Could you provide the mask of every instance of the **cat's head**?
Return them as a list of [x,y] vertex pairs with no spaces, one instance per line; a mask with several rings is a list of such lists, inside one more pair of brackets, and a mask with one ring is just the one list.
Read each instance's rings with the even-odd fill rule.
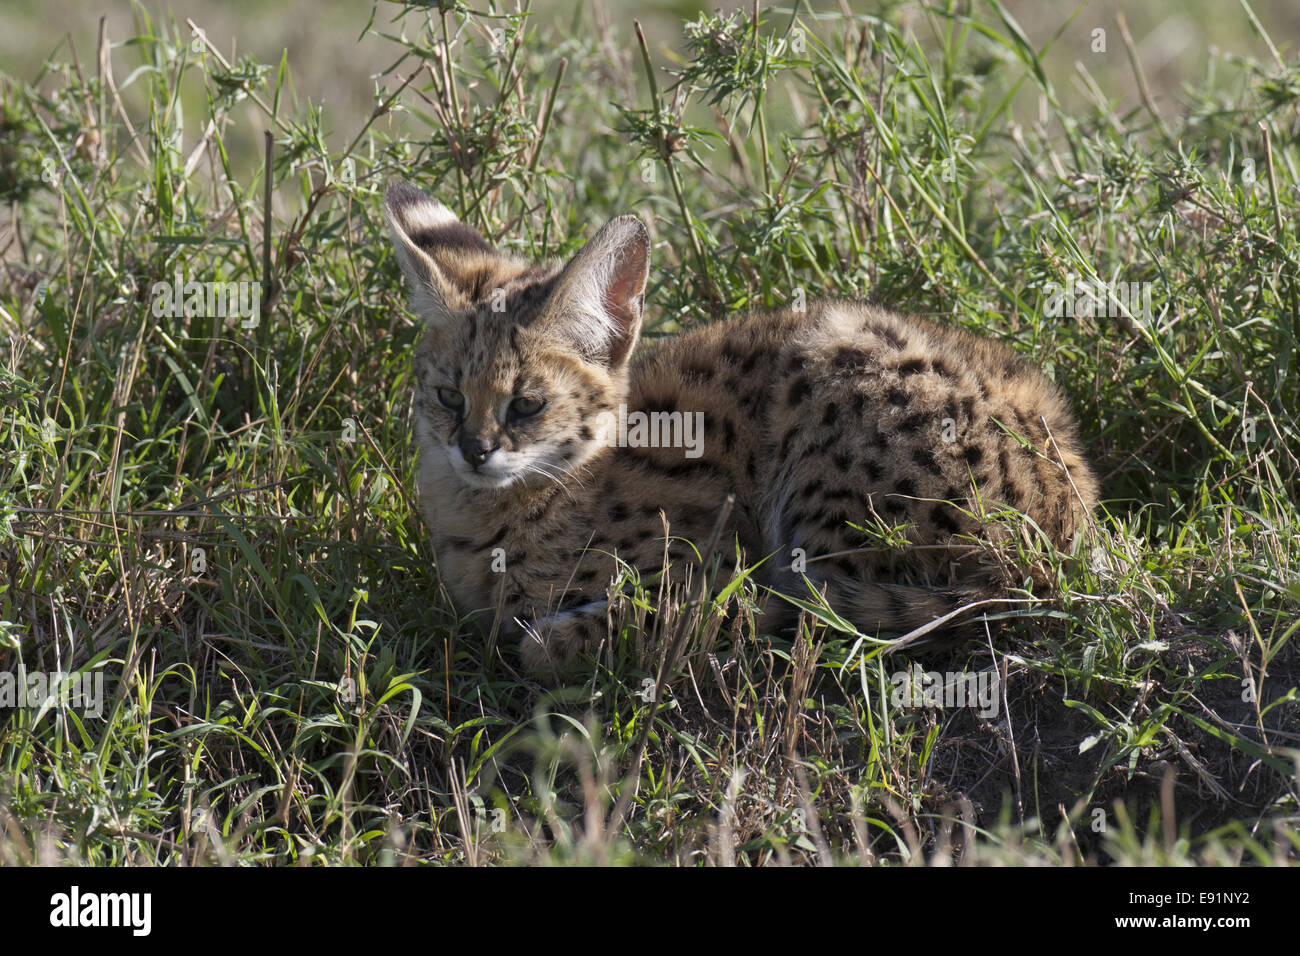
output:
[[397,257],[411,289],[413,306],[428,326],[415,358],[416,390],[414,409],[422,443],[440,444],[458,477],[473,487],[502,488],[521,482],[558,481],[577,470],[607,442],[597,423],[612,419],[627,394],[627,363],[638,336],[649,260],[649,237],[643,222],[631,215],[611,220],[564,266],[534,266],[498,252],[440,203],[405,183],[393,182],[386,192],[386,213]]

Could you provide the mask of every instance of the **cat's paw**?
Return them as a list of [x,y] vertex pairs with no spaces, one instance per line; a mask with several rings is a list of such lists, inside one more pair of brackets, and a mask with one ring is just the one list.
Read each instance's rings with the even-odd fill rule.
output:
[[554,679],[573,671],[583,651],[591,649],[596,641],[598,627],[603,621],[604,601],[596,602],[577,611],[569,611],[533,622],[516,618],[515,622],[522,632],[519,647],[522,662],[527,672],[534,676],[545,679]]
[[520,656],[525,670],[531,675],[538,677],[555,677],[562,671],[563,663],[549,641],[533,623],[515,618],[515,622],[522,634],[519,644]]

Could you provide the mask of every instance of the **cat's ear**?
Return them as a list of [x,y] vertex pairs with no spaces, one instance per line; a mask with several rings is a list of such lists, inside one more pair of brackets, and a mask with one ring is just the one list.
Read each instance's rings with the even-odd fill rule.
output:
[[626,215],[610,221],[584,246],[562,271],[545,307],[543,327],[562,336],[587,358],[615,368],[626,361],[639,335],[645,288],[648,276],[650,243],[646,227],[636,216]]
[[463,223],[441,203],[402,181],[392,181],[386,189],[385,214],[400,266],[411,288],[416,310],[434,320],[468,303],[476,276],[500,258],[497,252],[472,229]]

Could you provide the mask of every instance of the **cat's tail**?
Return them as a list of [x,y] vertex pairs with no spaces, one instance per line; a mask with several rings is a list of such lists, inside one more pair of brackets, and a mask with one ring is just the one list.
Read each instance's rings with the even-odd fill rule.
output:
[[[837,578],[823,585],[826,601],[839,617],[850,623],[862,634],[891,640],[896,647],[930,646],[980,637],[984,632],[984,615],[1007,609],[1014,603],[999,587],[987,582],[968,581],[946,586],[930,586]],[[771,633],[786,631],[796,623],[800,609],[774,593],[769,600],[760,627]],[[778,589],[810,604],[807,586],[801,583],[794,589]]]
[[839,580],[827,591],[831,606],[862,633],[870,636],[893,637],[895,647],[924,645],[975,638],[983,634],[984,615],[1007,609],[1009,600],[1001,589],[983,582],[965,582],[949,586],[928,587],[920,585],[850,580]]

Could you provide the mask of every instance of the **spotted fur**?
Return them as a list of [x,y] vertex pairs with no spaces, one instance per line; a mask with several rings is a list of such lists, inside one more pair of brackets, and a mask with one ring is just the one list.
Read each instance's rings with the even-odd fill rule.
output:
[[[607,592],[617,557],[649,572],[662,567],[666,520],[674,561],[691,556],[679,538],[704,541],[728,493],[736,497],[728,532],[751,558],[767,555],[765,583],[787,593],[806,594],[805,576],[864,632],[915,630],[969,603],[996,595],[1005,582],[971,544],[999,539],[1003,526],[985,517],[1002,504],[1023,512],[1056,547],[1067,548],[1087,521],[1098,493],[1067,404],[1043,375],[1002,346],[953,328],[845,300],[735,318],[641,346],[634,358],[651,249],[644,224],[629,215],[610,222],[565,266],[536,266],[497,252],[438,203],[405,184],[393,184],[385,201],[394,246],[428,330],[415,356],[414,429],[420,456],[419,492],[442,579],[460,611],[491,613],[502,602],[528,668],[541,675],[564,669],[606,637]],[[622,404],[630,411],[704,413],[704,439],[697,458],[683,448],[609,447],[599,428]],[[906,524],[910,547],[901,552],[872,547],[857,527]]]

